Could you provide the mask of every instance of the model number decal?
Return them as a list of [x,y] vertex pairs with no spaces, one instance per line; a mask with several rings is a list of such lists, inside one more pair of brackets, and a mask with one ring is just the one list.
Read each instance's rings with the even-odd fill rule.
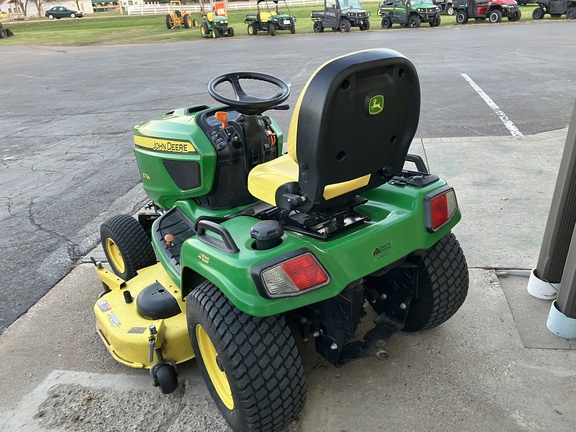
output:
[[134,141],[136,145],[142,147],[156,151],[168,152],[177,153],[196,153],[194,146],[190,142],[170,140],[165,140],[153,138],[144,137],[136,135],[134,137]]
[[210,260],[210,257],[202,253],[199,253],[198,258],[201,261],[207,264],[209,264]]

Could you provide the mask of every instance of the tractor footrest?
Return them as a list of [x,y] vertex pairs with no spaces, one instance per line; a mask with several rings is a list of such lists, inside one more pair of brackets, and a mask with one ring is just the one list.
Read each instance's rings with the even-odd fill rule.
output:
[[180,253],[182,244],[191,236],[196,235],[196,231],[194,227],[194,222],[186,216],[184,212],[179,207],[174,207],[158,219],[154,225],[152,232],[157,244],[161,246],[161,250],[166,256],[174,268],[179,274],[180,270]]

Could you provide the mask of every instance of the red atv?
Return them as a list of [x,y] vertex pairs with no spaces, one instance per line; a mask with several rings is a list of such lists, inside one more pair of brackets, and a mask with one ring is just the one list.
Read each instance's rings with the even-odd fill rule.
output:
[[469,18],[473,18],[477,20],[484,20],[488,18],[491,23],[496,23],[501,21],[503,17],[507,17],[509,21],[516,21],[520,20],[521,12],[518,7],[516,0],[454,0],[453,6],[456,13],[456,21],[459,25],[467,23]]

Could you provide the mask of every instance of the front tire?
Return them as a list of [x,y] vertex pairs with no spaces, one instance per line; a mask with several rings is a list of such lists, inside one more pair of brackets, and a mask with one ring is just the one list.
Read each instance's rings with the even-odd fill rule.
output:
[[127,215],[118,215],[109,219],[102,224],[100,229],[101,241],[109,264],[115,274],[124,280],[128,280],[137,275],[137,270],[156,264],[156,257],[149,238],[141,224],[131,216]]
[[403,331],[410,332],[419,331],[435,327],[445,322],[454,315],[464,302],[467,295],[469,282],[468,269],[464,255],[454,234],[450,233],[441,239],[431,248],[427,250],[423,258],[418,264],[418,296],[411,303]]
[[439,14],[437,17],[429,22],[430,27],[436,27],[440,26],[441,22],[441,18]]
[[345,33],[345,32],[349,32],[351,27],[350,22],[346,19],[341,19],[338,27],[339,31]]
[[418,28],[420,25],[421,21],[419,16],[415,14],[413,14],[409,17],[408,22],[408,27],[413,28]]
[[173,29],[174,27],[174,21],[173,21],[171,16],[169,14],[167,15],[166,16],[166,25],[168,29]]
[[502,14],[500,10],[493,10],[489,15],[489,21],[492,23],[499,23],[502,19]]
[[280,431],[292,422],[304,406],[306,397],[306,385],[302,363],[290,330],[283,316],[256,317],[243,313],[232,304],[216,286],[207,281],[195,288],[187,297],[186,306],[188,329],[193,349],[203,378],[217,406],[225,419],[234,431]]
[[521,12],[519,9],[518,11],[508,17],[508,20],[511,22],[515,22],[520,20],[521,16]]

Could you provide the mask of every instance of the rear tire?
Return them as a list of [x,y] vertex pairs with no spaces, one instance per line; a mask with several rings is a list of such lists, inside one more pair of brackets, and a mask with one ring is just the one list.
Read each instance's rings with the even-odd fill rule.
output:
[[109,219],[102,224],[100,230],[102,245],[110,266],[115,274],[124,280],[128,280],[137,275],[137,271],[146,267],[156,264],[156,258],[151,243],[151,241],[141,224],[132,217],[128,215],[118,215]]
[[570,9],[569,7],[566,13],[566,19],[570,19],[571,20],[576,19],[576,7],[571,7]]
[[193,23],[192,24],[192,19],[189,14],[185,14],[183,18],[184,27],[188,29],[189,28],[191,28]]
[[252,24],[248,25],[247,31],[249,35],[256,35],[258,31],[256,25],[254,23],[250,23]]
[[534,20],[539,20],[543,18],[545,14],[543,9],[540,7],[539,7],[533,10],[532,17]]
[[313,31],[316,33],[321,33],[324,31],[324,27],[321,21],[315,21],[313,25]]
[[218,408],[232,429],[236,431],[280,431],[292,422],[303,408],[306,398],[306,384],[302,363],[290,330],[283,316],[256,317],[243,313],[232,304],[216,286],[209,282],[203,282],[187,296],[186,307],[188,329],[193,349],[203,378]]
[[465,257],[454,234],[449,233],[428,250],[418,265],[418,296],[411,303],[403,331],[412,332],[428,329],[439,325],[445,322],[454,315],[464,302],[467,295],[469,282],[468,270]]
[[468,15],[466,11],[459,11],[456,16],[456,20],[457,24],[466,24],[468,21]]
[[390,18],[391,17],[383,17],[381,23],[381,27],[385,29],[389,28],[392,26],[392,22]]

